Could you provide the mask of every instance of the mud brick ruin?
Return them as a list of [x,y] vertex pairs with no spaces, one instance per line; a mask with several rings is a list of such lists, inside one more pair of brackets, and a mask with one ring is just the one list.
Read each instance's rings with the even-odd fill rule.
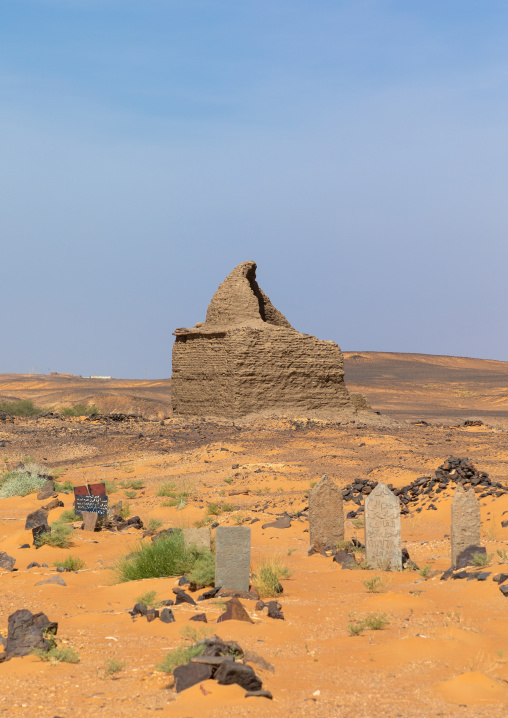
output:
[[218,288],[210,303],[204,323],[198,323],[192,328],[179,328],[174,333],[176,339],[173,349],[172,402],[174,415],[218,416],[232,418],[265,411],[301,412],[324,409],[333,410],[369,408],[363,396],[349,393],[344,382],[343,355],[336,343],[298,332],[272,304],[256,282],[256,263],[249,261],[237,266]]

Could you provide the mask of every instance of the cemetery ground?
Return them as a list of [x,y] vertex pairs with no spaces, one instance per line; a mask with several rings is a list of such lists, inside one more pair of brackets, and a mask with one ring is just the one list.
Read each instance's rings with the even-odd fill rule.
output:
[[[308,492],[326,472],[342,489],[358,478],[391,484],[396,490],[434,472],[450,457],[468,457],[476,469],[504,487],[508,484],[506,405],[507,382],[479,387],[468,373],[467,360],[449,361],[455,388],[440,377],[432,381],[431,369],[412,386],[383,355],[376,371],[367,355],[369,371],[360,377],[361,358],[356,361],[355,387],[370,396],[374,408],[383,414],[366,419],[360,415],[342,423],[322,420],[252,418],[234,422],[176,420],[157,416],[163,401],[158,393],[152,402],[142,381],[145,405],[157,406],[150,418],[49,416],[0,420],[0,458],[7,470],[30,460],[59,473],[59,498],[65,506],[49,510],[50,525],[73,506],[69,487],[106,481],[110,505],[120,501],[148,527],[241,526],[251,528],[251,574],[265,562],[275,559],[288,568],[289,577],[281,579],[283,593],[274,598],[282,607],[283,620],[270,618],[254,599],[239,598],[252,621],[229,620],[217,623],[228,597],[170,606],[176,621],[169,623],[129,614],[140,597],[152,593],[152,601],[174,600],[179,577],[155,578],[119,583],[114,569],[119,559],[152,540],[142,529],[84,532],[75,521],[70,547],[32,546],[32,532],[24,528],[27,515],[49,502],[35,496],[0,498],[0,551],[16,559],[15,571],[0,569],[0,633],[6,638],[9,615],[24,608],[58,622],[57,646],[75,650],[80,662],[51,664],[32,654],[0,663],[0,715],[31,716],[153,715],[184,716],[319,716],[365,718],[378,714],[405,717],[456,716],[505,717],[508,700],[508,600],[492,577],[508,571],[508,495],[496,487],[476,487],[481,509],[481,543],[486,549],[486,566],[468,567],[466,578],[440,580],[450,563],[450,516],[455,484],[418,495],[401,517],[402,544],[419,570],[391,571],[341,568],[329,555],[309,554]],[[251,658],[245,659],[274,698],[246,697],[243,687],[206,680],[176,694],[172,676],[157,669],[170,651],[215,634],[225,641],[236,641]],[[135,404],[136,382],[96,397],[95,403],[110,402],[108,411],[126,412]],[[364,543],[363,517],[357,502],[345,501],[345,533],[345,539]],[[55,564],[73,556],[85,564],[76,572],[56,573]],[[383,391],[379,383],[384,372],[393,375],[389,390]],[[485,374],[503,369],[500,362],[485,362]],[[38,403],[34,378],[27,379],[32,399]],[[39,583],[57,575],[66,585]],[[190,619],[204,611],[208,623]],[[76,390],[75,404],[89,398]],[[265,526],[289,515],[279,524],[288,528]],[[191,592],[183,587],[196,600],[206,589]],[[40,391],[47,391],[47,381],[39,380]],[[355,556],[359,567],[364,557],[360,550]],[[73,388],[65,388],[72,402]],[[26,569],[32,561],[42,566]]]

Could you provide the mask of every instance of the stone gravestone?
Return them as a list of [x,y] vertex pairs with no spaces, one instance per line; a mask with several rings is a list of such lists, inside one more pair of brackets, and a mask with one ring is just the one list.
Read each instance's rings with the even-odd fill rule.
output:
[[82,511],[83,525],[83,531],[95,531],[96,526],[98,518],[98,514],[94,512]]
[[102,524],[98,521],[99,517],[103,517],[107,516],[108,506],[108,498],[106,494],[106,488],[104,483],[99,483],[80,486],[74,488],[75,499],[74,500],[74,510],[77,515],[81,515],[83,520],[83,531],[95,531],[97,526],[99,530]]
[[451,541],[452,567],[455,567],[460,553],[471,546],[480,547],[481,541],[481,526],[480,507],[472,488],[466,492],[461,485],[458,485],[452,501],[451,516]]
[[388,570],[402,570],[402,559],[400,513],[400,501],[384,483],[380,483],[365,500],[365,529],[366,561],[374,568]]
[[211,546],[211,533],[209,528],[204,527],[202,528],[186,528],[182,529],[184,539],[184,543],[186,547],[193,545],[210,550]]
[[310,546],[316,550],[327,550],[336,549],[338,544],[344,540],[344,520],[342,491],[326,473],[313,489],[309,490],[309,518]]
[[246,527],[217,527],[216,532],[216,565],[215,586],[227,589],[241,591],[248,591],[250,584],[251,529]]

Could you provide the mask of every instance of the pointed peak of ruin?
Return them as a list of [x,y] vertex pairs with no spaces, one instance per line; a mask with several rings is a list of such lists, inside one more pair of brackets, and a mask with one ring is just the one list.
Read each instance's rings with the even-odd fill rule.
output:
[[275,308],[268,297],[261,289],[256,280],[256,272],[257,266],[254,261],[246,261],[236,266],[233,270],[219,286],[212,298],[207,311],[206,320],[206,325],[223,326],[235,326],[249,324],[267,323],[292,329],[291,325],[280,311]]

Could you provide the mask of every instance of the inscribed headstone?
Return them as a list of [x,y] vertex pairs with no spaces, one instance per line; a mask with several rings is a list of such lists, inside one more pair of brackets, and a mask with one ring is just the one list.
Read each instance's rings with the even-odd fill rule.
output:
[[317,550],[321,549],[328,550],[336,548],[339,543],[344,540],[344,520],[342,491],[326,473],[313,489],[309,490],[309,519],[310,545]]
[[84,512],[90,512],[98,514],[100,516],[106,516],[108,507],[108,497],[101,495],[75,495],[75,514],[81,514]]
[[194,545],[200,548],[202,547],[210,550],[211,546],[211,533],[209,528],[204,527],[202,528],[186,528],[182,529],[184,539],[184,543],[186,547]]
[[458,485],[452,501],[451,516],[451,543],[452,567],[456,567],[457,557],[462,551],[470,546],[480,546],[481,542],[481,526],[480,507],[473,489],[467,491],[460,485]]
[[216,531],[216,567],[215,586],[240,591],[249,591],[250,581],[251,529],[246,527],[218,527]]
[[400,525],[400,503],[398,497],[393,494],[384,483],[379,483],[365,500],[365,529],[366,561],[373,567],[388,570],[402,570],[401,530]]

